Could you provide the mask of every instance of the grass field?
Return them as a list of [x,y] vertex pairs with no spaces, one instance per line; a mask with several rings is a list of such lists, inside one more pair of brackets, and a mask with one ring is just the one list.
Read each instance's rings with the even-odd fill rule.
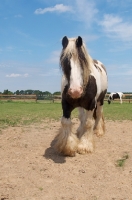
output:
[[[48,118],[49,119],[53,119],[58,120],[61,118],[62,114],[61,104],[59,103],[44,103],[36,102],[38,103],[32,102],[18,102],[8,101],[10,102],[4,101],[0,101],[0,127],[10,126],[27,125],[35,123],[40,123],[44,120]],[[132,120],[132,104],[128,103],[125,103],[121,104],[118,102],[114,102],[113,104],[109,105],[105,102],[104,107],[104,116],[106,120]],[[72,118],[78,116],[78,114],[77,109],[75,109],[72,114]]]

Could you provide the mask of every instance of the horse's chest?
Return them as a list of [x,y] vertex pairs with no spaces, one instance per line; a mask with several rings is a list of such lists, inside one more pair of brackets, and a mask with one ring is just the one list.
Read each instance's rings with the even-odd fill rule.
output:
[[91,93],[87,93],[81,97],[77,99],[74,99],[69,96],[71,95],[67,95],[69,94],[63,96],[62,101],[68,103],[72,108],[81,107],[85,108],[87,110],[93,110],[91,109],[95,108],[95,98],[96,94],[92,95],[94,94],[91,95]]
[[90,109],[91,111],[95,106],[95,99],[97,92],[97,88],[96,81],[94,77],[95,76],[91,76],[90,75],[89,80],[84,90],[84,93],[80,98],[76,99],[71,98],[69,94],[68,96],[67,90],[68,92],[68,84],[65,88],[63,92],[62,97],[63,101],[65,101],[74,108],[78,107],[82,107],[88,110]]

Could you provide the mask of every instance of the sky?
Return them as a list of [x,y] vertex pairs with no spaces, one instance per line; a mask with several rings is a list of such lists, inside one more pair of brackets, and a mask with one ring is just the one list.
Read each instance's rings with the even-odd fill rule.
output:
[[108,92],[132,92],[132,0],[27,0],[0,0],[0,93],[7,89],[13,92],[17,90],[26,90],[28,89],[46,91],[53,93],[60,90],[62,73],[60,69],[59,58],[62,47],[61,41],[64,36],[71,37],[76,37],[81,36],[87,46],[88,52],[93,59],[99,60],[106,66],[108,77]]

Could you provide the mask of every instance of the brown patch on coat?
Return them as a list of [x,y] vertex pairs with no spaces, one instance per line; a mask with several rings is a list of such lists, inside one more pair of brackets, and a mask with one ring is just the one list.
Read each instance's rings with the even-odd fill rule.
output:
[[98,61],[94,59],[94,61],[93,59],[94,65],[98,71],[99,70],[101,72],[102,72],[101,67],[100,69]]

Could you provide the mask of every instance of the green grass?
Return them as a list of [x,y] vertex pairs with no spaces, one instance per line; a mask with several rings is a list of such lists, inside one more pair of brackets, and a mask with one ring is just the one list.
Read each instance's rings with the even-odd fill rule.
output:
[[[34,123],[41,123],[43,120],[48,119],[53,119],[58,120],[60,119],[62,115],[62,111],[61,104],[59,103],[46,103],[24,102],[19,102],[7,101],[9,102],[4,101],[0,101],[0,127],[9,126],[28,125]],[[115,103],[108,105],[106,102],[104,105],[104,115],[105,119],[112,120],[132,120],[132,104],[127,103],[123,103],[122,105],[117,102],[113,102]],[[78,116],[78,113],[76,108],[72,113],[72,118]]]
[[122,157],[122,158],[117,160],[116,162],[116,166],[119,167],[124,167],[126,161],[129,157],[128,153],[125,153]]
[[132,120],[132,104],[130,103],[126,103],[120,104],[119,102],[115,102],[111,104],[110,105],[105,102],[104,107],[104,115],[105,119],[112,120]]

